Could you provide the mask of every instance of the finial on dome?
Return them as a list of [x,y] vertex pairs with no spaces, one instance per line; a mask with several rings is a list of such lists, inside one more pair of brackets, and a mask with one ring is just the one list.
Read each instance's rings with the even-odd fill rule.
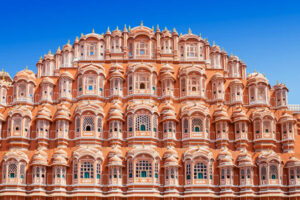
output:
[[82,32],[81,35],[82,38],[84,36]]
[[68,40],[67,44],[70,44],[70,40]]
[[167,27],[165,27],[165,31],[167,31]]
[[119,31],[118,26],[116,28],[117,31]]
[[160,31],[158,23],[157,26],[156,31],[159,32]]
[[51,50],[49,50],[48,54],[50,55],[51,54]]
[[143,26],[143,21],[141,21],[141,26]]
[[176,32],[175,26],[173,29],[173,32]]
[[189,32],[187,33],[192,34],[191,28],[189,28]]
[[26,70],[28,70],[28,66],[26,64]]
[[58,51],[62,50],[60,48],[60,45],[57,50]]
[[199,36],[201,39],[202,36],[200,32]]
[[129,24],[129,31],[131,31],[131,26]]
[[92,33],[95,33],[94,28],[92,29]]
[[152,30],[154,33],[154,26],[152,26]]
[[215,41],[213,41],[213,46],[215,46]]
[[126,23],[123,30],[123,32],[128,32],[126,25]]
[[77,35],[75,41],[78,41],[79,39]]
[[182,33],[180,33],[180,36],[182,36]]
[[[40,60],[42,60],[43,59],[41,55]],[[3,70],[3,69],[2,68],[2,70]]]
[[277,81],[277,86],[279,83],[277,79]]
[[107,32],[110,32],[109,26],[108,25]]
[[254,69],[255,74],[256,73],[256,69]]

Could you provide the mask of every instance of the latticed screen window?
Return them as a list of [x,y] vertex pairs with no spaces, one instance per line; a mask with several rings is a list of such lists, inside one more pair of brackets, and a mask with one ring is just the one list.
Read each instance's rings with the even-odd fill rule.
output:
[[100,179],[101,175],[101,164],[99,163],[97,163],[96,170],[96,174],[97,172],[96,177],[98,179]]
[[77,179],[78,177],[78,164],[76,163],[75,162],[73,170],[74,172],[74,179]]
[[156,161],[155,166],[155,178],[158,178],[159,170],[159,165],[158,161]]
[[76,131],[77,133],[80,132],[80,117],[78,116],[77,115],[75,123],[76,125]]
[[267,176],[266,168],[267,167],[263,166],[261,168],[261,180],[266,180],[266,174]]
[[148,45],[146,42],[138,42],[136,48],[136,55],[141,56],[147,55],[149,54]]
[[186,179],[189,180],[191,179],[191,168],[190,164],[186,164]]
[[194,170],[194,179],[207,179],[207,166],[203,163],[197,163],[196,165],[195,163]]
[[156,132],[157,132],[158,126],[158,120],[157,115],[154,115],[153,118],[153,131]]
[[86,92],[89,93],[93,93],[95,91],[96,87],[96,76],[92,75],[90,77],[89,75],[86,79]]
[[20,131],[21,129],[21,118],[14,118],[13,123],[13,130],[16,131]]
[[84,131],[93,131],[95,130],[94,117],[90,116],[85,116],[83,122],[83,127]]
[[212,181],[213,175],[213,163],[212,160],[209,164],[209,172],[210,178]]
[[92,43],[88,44],[87,48],[88,46],[87,51],[88,51],[87,54],[89,56],[95,56],[96,52],[96,44],[95,43]]
[[263,87],[259,87],[258,90],[258,100],[265,100],[265,88]]
[[94,178],[94,171],[93,164],[92,164],[89,162],[84,162],[81,164],[80,173],[80,177],[83,178]]
[[143,178],[148,177],[152,177],[152,163],[146,160],[141,160],[136,163],[136,177],[141,177]]
[[188,131],[188,127],[189,129],[188,124],[188,119],[185,118],[183,124],[184,129],[184,133],[187,133]]
[[102,132],[102,118],[100,117],[98,117],[97,124],[97,130],[98,132]]
[[265,133],[270,133],[271,131],[271,123],[268,119],[268,121],[264,121],[263,124],[263,129]]
[[197,45],[195,44],[189,44],[191,45],[187,45],[187,57],[197,57]]
[[132,178],[133,176],[133,166],[132,161],[129,161],[128,168],[128,174],[129,178]]
[[150,118],[148,115],[138,115],[136,119],[135,126],[135,130],[138,131],[151,131],[151,127]]
[[133,117],[131,114],[128,118],[128,123],[127,121],[128,125],[128,131],[131,132],[132,132],[133,128]]
[[201,119],[199,118],[193,118],[192,121],[192,128],[193,132],[202,132],[203,130],[203,123]]
[[195,92],[201,91],[200,90],[200,81],[199,77],[191,77],[189,81],[189,84],[190,88],[189,86],[190,91]]
[[26,164],[24,163],[23,162],[20,166],[20,178],[23,179],[25,178],[25,170]]
[[136,82],[136,88],[141,90],[144,89],[149,89],[150,87],[150,78],[149,80],[150,74],[148,73],[138,73],[136,77],[135,84]]
[[14,164],[9,164],[8,170],[8,174],[9,178],[17,178],[17,168],[16,164],[12,163]]
[[278,173],[277,166],[273,165],[271,165],[270,168],[270,178],[273,179],[278,179]]

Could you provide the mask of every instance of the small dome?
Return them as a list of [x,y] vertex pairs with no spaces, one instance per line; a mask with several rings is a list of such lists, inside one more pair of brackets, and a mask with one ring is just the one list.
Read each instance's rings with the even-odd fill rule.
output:
[[41,84],[48,84],[55,85],[54,81],[50,78],[48,77],[46,77],[42,79]]
[[295,121],[294,117],[286,112],[281,116],[280,117],[278,121],[278,123],[283,123],[289,121]]
[[65,77],[66,77],[72,80],[74,79],[73,75],[71,73],[67,71],[63,72],[60,76],[60,78]]
[[54,116],[54,120],[58,120],[61,119],[70,121],[70,116],[71,116],[69,108],[63,104],[59,105],[56,112]]
[[39,110],[38,111],[36,117],[36,119],[44,119],[50,121],[51,121],[52,116],[51,115],[51,111],[45,106],[44,106]]
[[112,156],[114,157],[109,158],[108,166],[122,166],[122,159],[120,158],[116,155]]
[[269,85],[269,81],[267,79],[263,74],[256,72],[252,73],[247,76],[247,85],[256,84],[260,82]]
[[221,50],[219,46],[214,44],[213,45],[211,48],[211,52],[221,52]]
[[222,106],[224,105],[219,105],[215,110],[214,115],[213,113],[214,122],[221,121],[230,121],[230,119],[229,119],[227,110]]
[[239,60],[238,56],[231,55],[229,58],[229,62],[238,61],[239,61]]
[[174,106],[172,106],[170,101],[167,102],[167,103],[162,106],[161,114],[162,116],[162,121],[169,120],[173,120],[177,121],[176,116],[176,114]]
[[48,157],[47,153],[41,150],[39,150],[33,155],[32,162],[31,164],[34,165],[45,165],[45,167],[48,163],[47,161]]
[[108,114],[109,118],[108,116],[108,120],[118,119],[123,121],[124,120],[123,117],[123,112],[121,107],[118,102],[114,102],[114,103],[111,107]]
[[67,166],[67,152],[60,148],[58,149],[54,152],[52,161],[52,165],[60,165]]
[[24,70],[23,70],[17,73],[15,77],[14,78],[14,82],[18,82],[20,80],[24,80],[28,82],[33,82],[35,85],[36,81],[36,77],[33,71],[26,69]]
[[237,122],[238,121],[249,121],[249,120],[247,116],[243,110],[242,107],[239,107],[237,108],[233,111],[232,116],[233,123]]

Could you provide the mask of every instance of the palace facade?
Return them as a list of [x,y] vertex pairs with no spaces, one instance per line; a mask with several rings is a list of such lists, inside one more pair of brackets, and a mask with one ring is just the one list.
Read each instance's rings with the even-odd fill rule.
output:
[[1,163],[0,178],[0,198],[4,200],[113,200],[138,199],[270,199],[300,199],[300,144],[300,114],[288,109],[287,87],[281,82],[272,87],[264,74],[256,72],[246,75],[246,65],[237,56],[229,55],[217,45],[210,45],[207,40],[190,32],[184,35],[173,31],[150,28],[142,25],[134,28],[109,30],[104,34],[91,33],[77,37],[73,44],[69,42],[52,55],[51,51],[37,62],[37,74],[28,69],[18,72],[12,80],[7,72],[0,73],[0,126],[1,136],[0,159]]

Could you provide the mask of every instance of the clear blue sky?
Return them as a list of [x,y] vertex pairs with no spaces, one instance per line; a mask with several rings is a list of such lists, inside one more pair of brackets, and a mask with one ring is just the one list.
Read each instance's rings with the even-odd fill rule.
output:
[[6,1],[2,0],[0,10],[0,68],[4,68],[13,77],[17,71],[24,69],[27,64],[31,70],[37,71],[35,65],[39,58],[50,50],[53,52],[69,40],[74,41],[75,37],[83,33],[90,33],[94,27],[96,33],[104,33],[109,25],[111,31],[117,27],[122,28],[125,24],[137,27],[142,19],[145,26],[153,27],[159,24],[162,29],[166,27],[171,30],[175,27],[179,33],[187,33],[190,26],[194,34],[201,34],[211,42],[214,41],[228,52],[239,56],[248,66],[247,71],[252,73],[255,69],[260,72],[265,73],[272,86],[278,81],[286,84],[290,90],[289,95],[289,104],[300,104],[300,38],[300,1],[255,0],[225,1],[210,0],[170,1],[137,1],[133,0],[129,1],[96,1],[90,0],[74,1],[43,1],[39,0],[33,1]]

